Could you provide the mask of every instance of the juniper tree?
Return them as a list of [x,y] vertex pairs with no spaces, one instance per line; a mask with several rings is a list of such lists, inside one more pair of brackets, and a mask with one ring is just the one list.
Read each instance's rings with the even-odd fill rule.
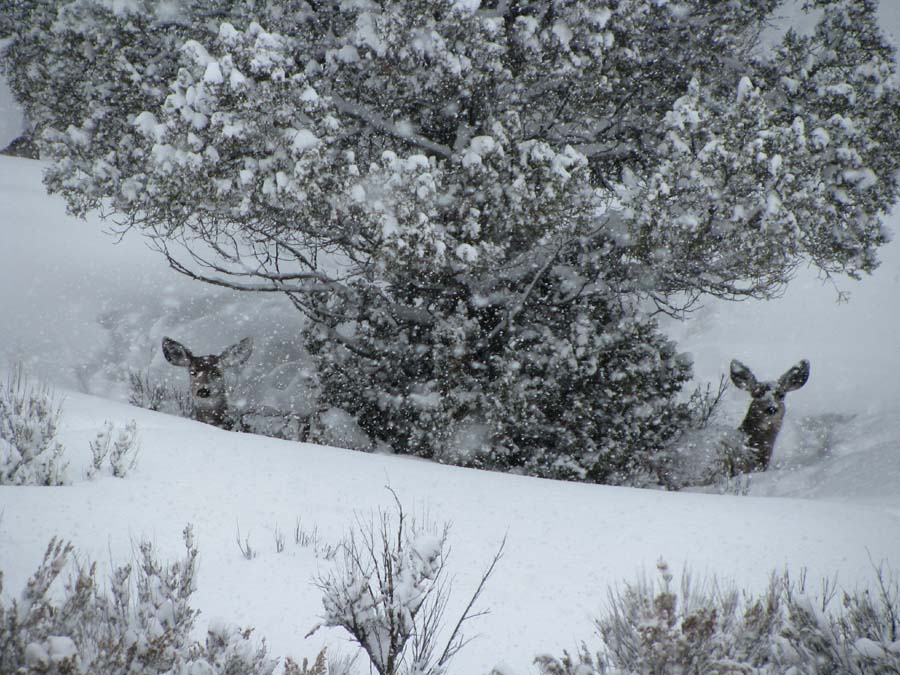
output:
[[[588,1],[285,2],[133,3],[17,2],[37,19],[13,25],[3,64],[51,162],[45,182],[77,215],[104,208],[122,229],[143,232],[176,270],[201,280],[249,291],[285,294],[310,320],[306,337],[318,363],[325,405],[342,406],[374,438],[397,450],[459,463],[603,482],[666,481],[658,457],[690,417],[677,395],[690,376],[690,363],[656,327],[654,313],[679,314],[705,295],[736,299],[779,295],[799,264],[856,277],[877,267],[877,250],[888,238],[881,217],[896,199],[900,120],[893,51],[879,30],[871,0],[818,0],[807,4],[817,23],[810,33],[765,31],[781,8],[776,0]],[[20,49],[39,34],[41,49]]]

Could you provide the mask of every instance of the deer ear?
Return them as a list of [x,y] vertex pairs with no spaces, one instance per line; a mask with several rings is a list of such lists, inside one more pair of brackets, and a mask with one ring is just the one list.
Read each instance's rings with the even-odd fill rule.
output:
[[730,366],[730,374],[732,382],[739,388],[750,392],[757,384],[757,379],[746,365],[737,360],[732,360]]
[[805,385],[810,375],[810,362],[804,359],[792,367],[779,378],[778,382],[781,388],[786,392],[798,389]]
[[165,336],[162,341],[162,347],[163,353],[167,361],[176,366],[185,367],[189,367],[193,355],[187,348],[180,343]]
[[252,352],[253,345],[252,338],[247,337],[238,343],[227,348],[219,356],[220,362],[226,367],[233,367],[241,365],[248,360]]

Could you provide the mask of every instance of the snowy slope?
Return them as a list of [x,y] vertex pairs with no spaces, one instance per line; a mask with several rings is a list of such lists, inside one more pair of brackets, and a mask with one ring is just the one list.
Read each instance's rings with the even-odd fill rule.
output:
[[[763,588],[772,569],[808,567],[810,579],[836,576],[839,585],[850,588],[872,582],[872,561],[900,567],[900,242],[884,248],[882,268],[862,282],[837,280],[852,301],[838,305],[835,288],[803,269],[782,299],[771,303],[709,303],[689,321],[666,328],[694,358],[697,382],[718,381],[733,357],[743,360],[761,377],[773,379],[802,357],[812,362],[810,383],[787,398],[788,411],[770,472],[753,477],[749,497],[659,492],[564,483],[459,469],[407,458],[366,454],[232,433],[127,405],[127,372],[135,369],[177,383],[185,374],[164,363],[158,343],[163,334],[183,340],[199,353],[215,352],[249,334],[258,344],[247,375],[275,377],[259,364],[280,364],[282,405],[303,399],[303,354],[294,337],[303,323],[282,299],[244,296],[192,284],[173,273],[135,237],[115,244],[95,218],[84,222],[66,216],[61,200],[44,195],[38,162],[0,157],[0,372],[16,360],[64,393],[61,440],[66,448],[72,485],[62,488],[0,487],[0,561],[6,598],[21,589],[53,534],[74,541],[82,558],[98,560],[101,568],[130,560],[137,541],[151,539],[163,560],[181,556],[181,528],[193,522],[201,556],[195,605],[202,610],[199,629],[215,618],[255,627],[275,655],[314,656],[327,641],[331,653],[352,649],[340,631],[322,631],[304,640],[320,613],[320,594],[310,580],[329,564],[292,540],[297,519],[306,533],[317,530],[321,546],[335,543],[358,515],[391,503],[389,484],[409,510],[452,525],[450,567],[457,591],[449,613],[459,610],[505,534],[507,551],[481,602],[492,611],[468,630],[483,635],[458,655],[450,675],[482,675],[501,662],[518,675],[531,673],[534,654],[596,644],[590,620],[602,610],[608,586],[650,571],[661,555],[677,570],[684,565],[755,590]],[[137,467],[126,479],[83,477],[91,456],[88,444],[107,419],[120,427],[135,419],[142,446]],[[0,147],[12,139],[22,123],[0,82]],[[735,428],[747,407],[746,393],[729,389],[717,424]],[[882,0],[884,28],[900,36],[900,2]],[[235,541],[238,528],[258,554],[245,561]],[[285,552],[275,552],[275,528],[288,538]],[[900,212],[889,219],[894,232],[900,231]]]
[[[812,500],[676,494],[569,484],[437,466],[426,462],[289,443],[231,433],[81,395],[68,394],[63,439],[73,458],[71,473],[77,477],[86,461],[86,445],[105,418],[121,423],[134,417],[143,436],[139,468],[126,479],[79,480],[67,488],[0,488],[0,565],[7,573],[8,589],[20,588],[53,533],[75,541],[83,555],[102,561],[127,559],[136,540],[150,537],[164,557],[179,555],[181,526],[193,522],[201,551],[197,601],[205,619],[220,617],[255,626],[277,654],[313,655],[326,637],[340,643],[340,635],[320,633],[305,643],[302,637],[316,621],[319,595],[309,579],[322,564],[309,549],[289,545],[281,555],[275,552],[273,533],[276,526],[290,534],[298,517],[309,531],[316,525],[325,543],[334,542],[355,515],[390,500],[383,486],[389,484],[410,508],[453,523],[451,564],[460,592],[470,589],[505,533],[509,542],[505,557],[483,600],[493,611],[476,626],[484,636],[461,654],[453,673],[482,673],[501,659],[523,673],[536,651],[558,651],[590,636],[589,617],[601,608],[607,586],[651,567],[661,555],[676,566],[688,562],[695,570],[716,572],[743,585],[761,588],[772,568],[808,566],[812,578],[837,574],[840,582],[851,586],[869,576],[869,556],[876,560],[900,561],[900,539],[885,534],[900,532],[900,514],[876,505]],[[242,558],[235,542],[237,527],[260,553],[251,562]]]
[[[717,379],[736,355],[765,377],[776,376],[802,356],[813,361],[813,377],[805,388],[789,396],[787,422],[775,454],[781,468],[754,478],[748,497],[646,491],[573,484],[465,470],[407,458],[366,454],[232,433],[126,405],[125,369],[143,366],[185,377],[163,363],[157,346],[163,333],[183,338],[201,351],[215,351],[250,332],[262,344],[288,342],[300,322],[280,300],[242,296],[196,286],[173,274],[137,238],[117,243],[100,233],[101,224],[68,218],[60,201],[43,195],[38,162],[0,157],[0,317],[0,363],[23,359],[32,372],[65,391],[62,436],[74,485],[62,488],[0,487],[0,563],[7,593],[19,588],[34,569],[50,535],[72,540],[85,558],[122,563],[142,537],[155,541],[162,559],[180,556],[182,526],[194,523],[201,555],[196,605],[203,611],[199,627],[216,618],[254,626],[276,655],[313,656],[326,641],[343,651],[350,648],[337,630],[302,638],[318,619],[320,595],[310,579],[329,564],[290,540],[298,517],[305,532],[317,528],[322,545],[336,542],[358,514],[390,504],[389,484],[409,509],[452,524],[450,568],[456,577],[456,606],[464,602],[505,534],[509,538],[505,556],[482,601],[492,612],[469,630],[484,635],[459,655],[452,673],[485,673],[498,662],[527,674],[534,655],[593,642],[590,619],[602,609],[607,587],[652,569],[659,557],[760,590],[772,569],[808,567],[811,578],[835,575],[848,588],[872,580],[870,559],[900,566],[900,407],[897,346],[900,249],[896,243],[884,250],[885,264],[874,277],[859,283],[849,304],[835,305],[834,290],[803,274],[781,301],[767,304],[710,304],[689,323],[668,327],[695,356],[698,380]],[[106,419],[120,427],[135,418],[142,439],[138,467],[125,479],[83,477],[90,458],[88,443]],[[744,393],[730,390],[719,423],[736,427],[746,405]],[[244,560],[235,541],[237,529],[259,553],[253,560]],[[285,552],[275,551],[276,527],[289,538]]]

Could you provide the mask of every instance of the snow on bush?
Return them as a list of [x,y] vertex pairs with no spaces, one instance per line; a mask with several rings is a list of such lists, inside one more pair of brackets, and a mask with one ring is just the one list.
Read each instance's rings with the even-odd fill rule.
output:
[[250,639],[250,631],[219,623],[211,623],[204,643],[193,643],[191,635],[199,612],[189,604],[195,585],[197,551],[190,526],[184,529],[185,558],[169,565],[159,564],[149,543],[140,543],[138,561],[113,569],[108,590],[96,581],[96,563],[89,566],[76,564],[71,578],[63,584],[61,596],[54,588],[63,571],[71,568],[75,558],[73,546],[52,538],[38,568],[20,595],[9,604],[0,602],[0,673],[46,673],[50,675],[73,674],[77,675],[129,673],[137,675],[272,675],[277,662],[267,656],[264,643],[258,645]]
[[114,435],[114,423],[107,421],[90,444],[92,455],[92,462],[86,473],[88,478],[93,478],[102,471],[104,461],[107,461],[112,476],[122,478],[136,465],[139,447],[136,422],[133,420]]
[[833,585],[824,584],[821,596],[809,595],[804,573],[797,582],[787,574],[773,574],[767,590],[759,597],[721,586],[715,580],[697,585],[686,572],[678,586],[665,562],[659,561],[657,583],[645,579],[609,591],[609,610],[595,624],[604,646],[594,655],[584,646],[574,655],[566,653],[561,659],[546,654],[536,657],[542,675],[599,675],[610,671],[627,675],[665,674],[688,675],[739,673],[766,675],[793,673],[859,675],[900,672],[900,586],[884,568],[877,568],[874,589],[842,592],[839,607],[831,609],[837,594]]
[[143,372],[132,370],[128,372],[129,386],[129,392],[128,401],[133,405],[155,411],[160,411],[188,418],[191,414],[192,406],[189,393],[186,389],[177,387],[165,381],[157,381],[149,371]]
[[44,385],[31,383],[23,366],[18,363],[10,372],[4,386],[0,387],[0,484],[27,485],[62,485],[66,483],[65,472],[67,464],[62,459],[63,447],[56,439],[61,408],[61,404],[52,390]]
[[305,657],[301,665],[289,657],[285,658],[284,675],[355,675],[359,672],[356,668],[357,655],[350,656],[346,655],[327,656],[325,647],[319,653],[311,666]]
[[323,626],[344,628],[368,656],[372,667],[380,675],[444,675],[451,659],[467,643],[460,629],[474,616],[473,608],[502,553],[502,546],[482,578],[471,599],[441,648],[438,641],[443,639],[444,613],[452,589],[446,576],[449,524],[438,530],[432,525],[417,523],[410,519],[396,500],[395,515],[381,510],[377,519],[367,523],[360,518],[344,542],[333,571],[319,576],[317,582],[323,593],[324,621],[309,634]]

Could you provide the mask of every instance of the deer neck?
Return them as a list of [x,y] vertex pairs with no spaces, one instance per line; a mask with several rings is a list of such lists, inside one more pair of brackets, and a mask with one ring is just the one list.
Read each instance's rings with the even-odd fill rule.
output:
[[776,439],[781,427],[784,415],[783,408],[773,415],[767,414],[762,408],[752,405],[739,429],[744,433],[747,446],[753,450],[756,470],[765,470],[770,463]]
[[193,416],[195,420],[222,428],[229,429],[231,428],[230,420],[227,411],[227,404],[224,398],[216,401],[203,400],[203,403],[194,402],[193,409]]

